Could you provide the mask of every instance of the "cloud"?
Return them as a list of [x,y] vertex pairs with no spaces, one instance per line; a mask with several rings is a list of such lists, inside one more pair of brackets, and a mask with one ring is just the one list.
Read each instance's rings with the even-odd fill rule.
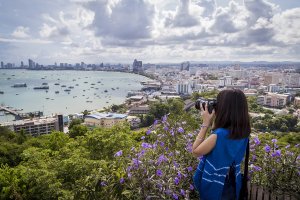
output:
[[229,6],[224,8],[220,7],[218,7],[213,17],[213,24],[210,29],[214,32],[229,33],[233,33],[241,30],[247,27],[248,25],[247,21],[248,15],[247,11],[246,11],[244,6],[239,6],[236,2],[232,1],[230,1]]
[[202,16],[207,17],[212,17],[212,16],[214,13],[216,9],[217,5],[216,6],[216,1],[214,0],[199,0],[196,2],[196,6],[197,5],[203,8]]
[[95,16],[92,24],[90,27],[95,31],[95,35],[99,37],[117,38],[123,40],[130,40],[147,38],[151,37],[152,26],[154,14],[155,10],[153,5],[149,3],[145,0],[116,0],[112,1],[104,0],[99,0],[85,4],[86,8],[94,12]]
[[200,23],[199,22],[195,17],[190,14],[190,0],[180,0],[180,3],[178,7],[177,8],[175,13],[170,13],[168,17],[165,20],[165,25],[168,27],[190,27],[195,26]]
[[256,22],[259,18],[263,18],[270,19],[274,16],[274,13],[278,10],[278,6],[269,2],[266,0],[244,0],[244,4],[245,8],[249,11],[250,15],[250,17],[248,20],[250,24],[252,24]]
[[44,23],[39,32],[40,36],[43,38],[53,38],[63,36],[65,36],[69,34],[69,29],[65,26],[58,27],[56,26],[51,26],[45,23]]
[[12,34],[13,37],[18,38],[27,38],[31,37],[29,35],[29,29],[28,27],[18,26],[14,31]]
[[276,41],[281,42],[288,45],[296,45],[296,44],[300,45],[300,31],[299,33],[300,27],[300,8],[294,8],[277,14],[272,18],[272,22],[275,28],[276,28],[276,32],[274,38]]

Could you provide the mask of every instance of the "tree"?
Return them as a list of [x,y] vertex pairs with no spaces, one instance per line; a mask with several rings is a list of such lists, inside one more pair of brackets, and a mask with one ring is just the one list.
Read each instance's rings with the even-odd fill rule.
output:
[[70,131],[73,127],[73,126],[81,124],[83,121],[82,119],[73,119],[70,124],[68,128],[69,128]]
[[78,137],[76,136],[81,136],[85,135],[88,131],[88,129],[85,125],[77,124],[78,125],[74,125],[72,128],[71,130],[70,128],[69,135],[72,138]]

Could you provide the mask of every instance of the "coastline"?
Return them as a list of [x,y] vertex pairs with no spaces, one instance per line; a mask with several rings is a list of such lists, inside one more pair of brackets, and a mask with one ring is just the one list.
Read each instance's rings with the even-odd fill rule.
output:
[[[44,112],[45,116],[50,116],[56,113],[62,113],[65,115],[69,115],[77,113],[81,113],[85,111],[85,110],[90,111],[107,109],[113,105],[121,105],[126,103],[126,96],[128,91],[133,90],[141,90],[140,83],[144,81],[142,77],[149,79],[147,81],[154,80],[149,77],[141,74],[129,72],[115,71],[110,71],[102,70],[104,71],[94,70],[67,70],[71,74],[75,74],[74,77],[75,78],[80,76],[74,71],[87,72],[86,74],[80,73],[81,80],[78,82],[80,86],[74,89],[75,92],[79,92],[81,96],[81,94],[86,94],[87,97],[91,97],[90,100],[94,100],[93,104],[86,104],[84,99],[79,104],[82,104],[82,108],[79,110],[74,112],[72,108],[68,106],[58,111],[54,109],[54,111],[51,110],[52,106],[47,108],[46,104],[45,109],[49,111]],[[61,78],[61,84],[64,84],[64,79],[60,77],[55,77],[57,72],[61,71],[63,70],[31,70],[21,69],[17,70],[13,69],[4,69],[0,71],[1,72],[10,71],[10,73],[7,73],[2,80],[2,82],[6,82],[6,77],[10,77],[13,79],[6,85],[6,90],[4,95],[10,94],[7,98],[2,101],[7,106],[12,106],[19,109],[21,108],[25,108],[26,112],[33,111],[30,107],[27,110],[27,106],[21,106],[17,103],[13,103],[9,104],[11,98],[13,98],[15,102],[18,101],[26,101],[26,97],[24,100],[21,92],[19,97],[13,95],[8,93],[15,93],[18,91],[13,89],[12,88],[13,92],[6,92],[7,90],[11,90],[9,86],[10,84],[15,82],[21,79],[20,77],[24,76],[20,70],[25,71],[33,71],[31,72],[38,71],[44,72],[55,71],[52,73],[41,73],[41,75],[37,72],[33,73],[36,75],[32,75],[29,73],[30,79],[34,79],[34,77],[36,81],[42,81],[49,82],[51,88],[48,94],[53,95],[49,98],[55,98],[56,100],[58,95],[51,94],[57,89],[55,88],[62,89],[58,86],[51,86],[54,84],[52,76],[56,78]],[[90,87],[90,84],[83,85],[80,83],[86,79],[89,83],[96,83],[96,88],[98,84],[99,86],[99,90],[90,89],[90,94],[88,94],[81,92],[84,86]],[[118,72],[119,76],[115,75],[110,75],[114,80],[110,81],[106,74],[100,77],[93,72]],[[91,99],[94,98],[91,92],[98,93],[102,98],[102,103],[96,100]],[[30,88],[18,89],[19,90],[23,90],[26,94],[29,89],[29,92],[33,93],[32,88],[34,84],[31,83]],[[124,74],[141,75],[135,77],[141,77],[139,78],[129,78],[132,76],[123,76],[120,74]],[[124,87],[120,87],[120,91],[114,91],[109,89],[118,86],[126,86]],[[101,80],[105,85],[101,86],[94,81],[96,80]],[[47,94],[42,91],[35,91],[36,95],[43,94]],[[73,101],[67,105],[73,105],[79,105],[78,102]],[[36,108],[36,110],[43,110],[39,104]],[[107,98],[105,103],[104,95],[111,96],[111,98]],[[110,91],[107,93],[103,93],[104,88],[108,88],[106,89]],[[38,80],[44,76],[49,76],[44,80]],[[43,97],[40,101],[46,102],[48,101]],[[85,76],[92,76],[87,79],[82,78]],[[127,84],[127,81],[128,77],[130,81],[131,84]],[[67,81],[71,82],[66,85],[78,83],[74,82]],[[16,74],[16,77],[11,77],[12,74]],[[71,94],[69,96],[75,95],[72,90]],[[2,121],[7,121],[4,116]],[[109,85],[111,81],[115,85]],[[63,92],[61,92],[62,95],[67,95]],[[19,73],[14,73],[15,71],[19,71]],[[126,84],[122,84],[122,80]],[[108,106],[105,104],[109,102]],[[30,98],[35,97],[34,95]],[[65,74],[61,76],[66,76]],[[20,103],[22,105],[25,103]]]

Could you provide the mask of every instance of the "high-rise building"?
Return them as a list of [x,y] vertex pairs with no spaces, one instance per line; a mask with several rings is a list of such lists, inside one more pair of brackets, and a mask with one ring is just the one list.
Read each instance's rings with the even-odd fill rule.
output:
[[143,66],[142,61],[138,61],[135,59],[133,63],[133,67],[132,68],[134,73],[144,72],[143,71]]
[[190,69],[190,62],[189,61],[181,63],[181,71],[185,71],[183,70],[189,71]]
[[1,63],[1,68],[4,68],[4,64],[2,60]]
[[34,60],[29,59],[28,61],[29,65],[28,65],[30,69],[36,68],[35,67],[35,62],[32,61]]

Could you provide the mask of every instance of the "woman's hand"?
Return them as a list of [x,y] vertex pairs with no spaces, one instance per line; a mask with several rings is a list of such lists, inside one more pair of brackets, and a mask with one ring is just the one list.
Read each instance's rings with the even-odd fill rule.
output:
[[208,111],[208,107],[206,102],[205,106],[205,110],[204,111],[202,106],[200,106],[201,110],[201,114],[203,121],[203,125],[208,126],[210,126],[213,118],[214,118],[215,114],[215,112],[214,108],[211,114]]

